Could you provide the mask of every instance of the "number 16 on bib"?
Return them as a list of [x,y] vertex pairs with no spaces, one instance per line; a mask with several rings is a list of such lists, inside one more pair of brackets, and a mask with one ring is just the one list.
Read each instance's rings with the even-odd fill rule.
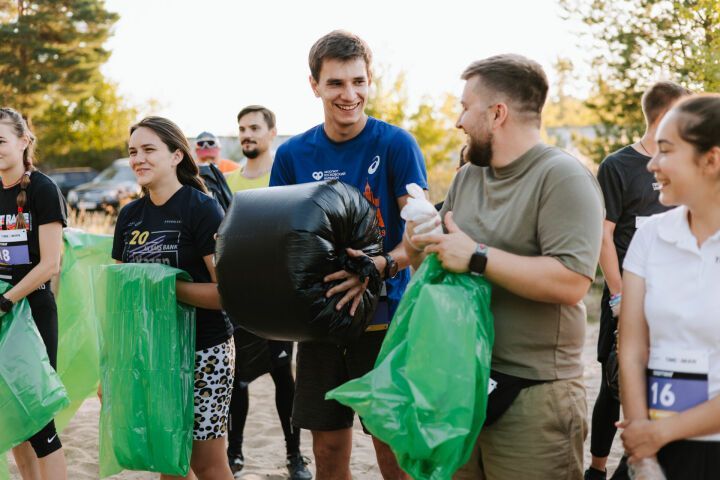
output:
[[647,372],[647,389],[649,417],[654,420],[666,417],[689,409],[708,400],[708,375],[709,369],[707,353],[702,351],[681,350],[670,348],[651,348]]

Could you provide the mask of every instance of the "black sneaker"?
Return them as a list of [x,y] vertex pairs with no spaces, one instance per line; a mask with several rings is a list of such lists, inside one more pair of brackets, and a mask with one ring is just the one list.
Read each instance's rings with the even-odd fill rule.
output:
[[313,478],[312,473],[308,470],[306,466],[310,461],[308,458],[303,456],[298,452],[287,456],[287,463],[286,463],[290,476],[290,480],[309,480]]
[[601,471],[590,466],[585,472],[584,476],[584,480],[606,480],[607,475],[607,471]]
[[228,459],[230,468],[232,473],[235,474],[241,471],[244,467],[244,457],[242,452],[228,452]]

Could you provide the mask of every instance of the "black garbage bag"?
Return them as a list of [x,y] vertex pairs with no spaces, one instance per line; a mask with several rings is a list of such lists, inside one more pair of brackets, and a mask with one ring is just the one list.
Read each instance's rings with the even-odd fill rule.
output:
[[[375,209],[356,188],[335,180],[298,185],[248,190],[237,192],[218,232],[216,252],[216,266],[220,296],[224,310],[246,330],[268,339],[298,341],[322,341],[340,344],[349,342],[364,331],[374,312],[381,286],[380,277],[369,257],[353,258],[346,254],[346,247],[361,250],[370,257],[382,254],[382,238],[379,232]],[[324,276],[343,269],[355,272],[370,279],[368,287],[353,318],[349,314],[349,303],[339,312],[335,308],[342,295],[326,298],[325,293],[335,283],[323,283]]]

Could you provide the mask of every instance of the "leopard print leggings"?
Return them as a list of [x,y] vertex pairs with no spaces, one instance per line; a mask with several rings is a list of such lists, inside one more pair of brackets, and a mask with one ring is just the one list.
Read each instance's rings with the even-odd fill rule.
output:
[[228,414],[234,377],[235,353],[234,341],[232,335],[225,343],[195,352],[194,412],[194,440],[208,440],[222,437],[226,435]]

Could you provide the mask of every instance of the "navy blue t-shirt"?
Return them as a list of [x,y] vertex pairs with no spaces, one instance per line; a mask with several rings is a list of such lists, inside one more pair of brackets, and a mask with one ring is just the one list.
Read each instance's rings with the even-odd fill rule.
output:
[[[214,254],[215,246],[214,236],[223,218],[222,209],[216,200],[190,186],[184,185],[166,202],[160,206],[153,204],[149,196],[144,196],[130,203],[120,211],[116,225],[112,253],[113,258],[124,263],[160,263],[183,270],[197,283],[210,283],[212,280],[203,257]],[[232,325],[221,311],[196,308],[196,350],[206,349],[224,342],[232,335]]]
[[52,179],[39,171],[33,171],[30,176],[30,183],[26,191],[26,203],[23,214],[28,229],[18,229],[16,224],[18,211],[17,202],[17,197],[21,189],[19,184],[7,189],[0,187],[0,279],[14,285],[24,278],[40,261],[39,229],[41,225],[60,222],[63,227],[67,226],[67,205],[59,189]]
[[[401,242],[405,224],[400,215],[397,198],[407,195],[406,185],[413,182],[427,190],[427,175],[423,156],[414,138],[405,130],[368,116],[366,125],[358,136],[343,142],[334,142],[327,137],[322,124],[292,138],[280,146],[276,154],[270,177],[270,186],[289,185],[336,179],[359,189],[378,210],[378,221],[383,238],[384,250],[388,253]],[[409,281],[410,275],[409,269],[403,269],[394,279],[386,280],[390,315],[392,316]]]

